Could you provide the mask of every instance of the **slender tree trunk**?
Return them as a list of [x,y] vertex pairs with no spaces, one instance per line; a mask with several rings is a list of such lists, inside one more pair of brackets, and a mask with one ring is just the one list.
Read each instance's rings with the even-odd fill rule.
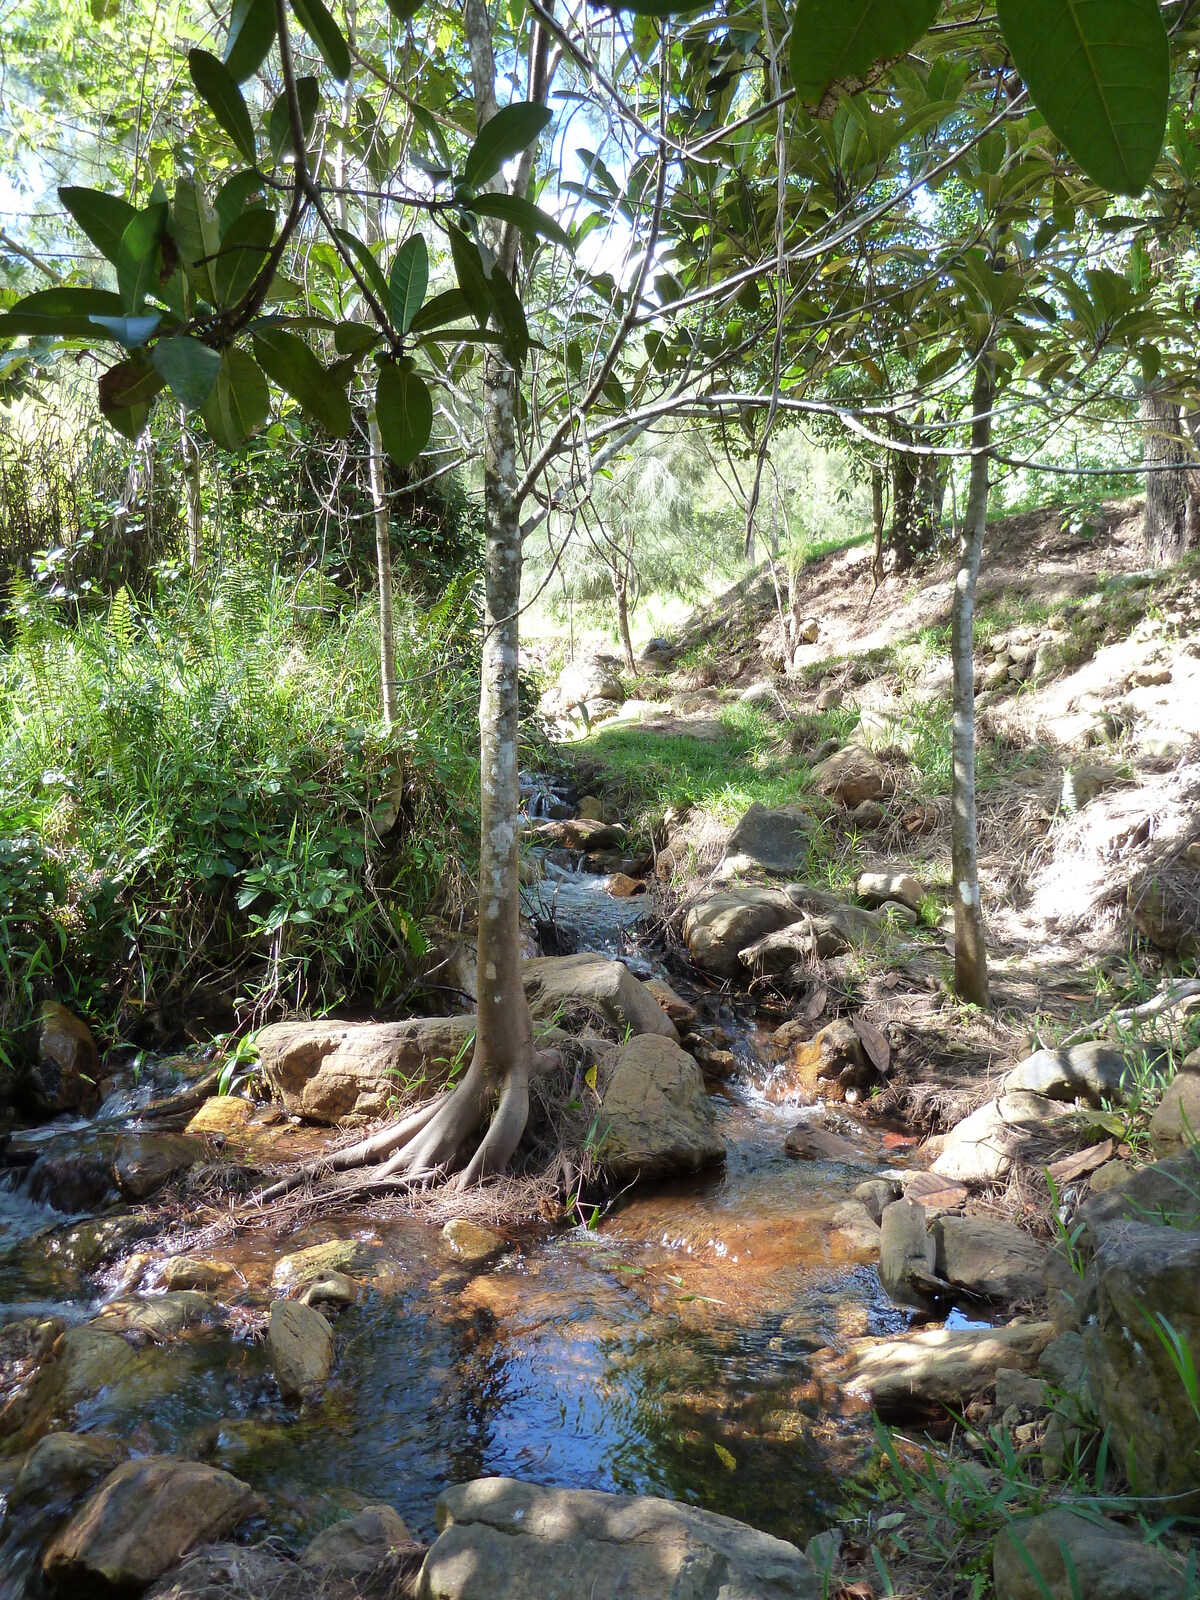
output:
[[955,992],[959,999],[987,1008],[990,1002],[985,935],[978,878],[975,778],[975,749],[973,627],[974,598],[986,524],[994,374],[992,358],[985,351],[977,362],[973,392],[972,455],[968,509],[962,533],[952,612],[953,715],[952,860],[955,923],[954,946]]
[[187,428],[185,411],[181,405],[179,413],[180,421],[180,445],[184,468],[185,520],[189,569],[194,573],[201,567],[203,542],[202,483],[200,453],[195,439]]
[[1182,425],[1180,405],[1158,390],[1145,390],[1140,403],[1144,461],[1155,470],[1147,471],[1142,538],[1149,563],[1157,567],[1175,563],[1196,542],[1200,515],[1197,504],[1197,469],[1195,453]]
[[372,411],[369,420],[369,474],[375,525],[379,599],[381,706],[384,723],[390,727],[397,716],[397,687],[396,682],[392,563],[390,544],[390,517],[384,478],[384,449],[376,417]]
[[884,574],[884,483],[882,466],[874,465],[871,470],[873,538],[872,570],[874,585],[877,590],[883,580]]
[[610,570],[617,610],[620,637],[625,664],[628,671],[632,673],[636,671],[636,667],[629,624],[628,597],[628,587],[626,578],[614,566]]
[[777,561],[780,553],[780,494],[778,477],[776,474],[773,478],[772,509],[772,516],[770,538],[770,550],[772,559]]

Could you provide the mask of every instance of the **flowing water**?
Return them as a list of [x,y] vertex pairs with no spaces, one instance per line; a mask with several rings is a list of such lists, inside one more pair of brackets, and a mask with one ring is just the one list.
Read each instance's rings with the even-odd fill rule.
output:
[[[546,1483],[663,1494],[739,1517],[773,1533],[802,1540],[829,1523],[839,1499],[839,1475],[863,1447],[863,1422],[823,1410],[809,1372],[813,1350],[897,1327],[903,1318],[882,1293],[871,1255],[835,1226],[834,1211],[864,1177],[886,1165],[878,1137],[847,1121],[840,1129],[862,1150],[861,1166],[788,1160],[783,1136],[798,1114],[763,1097],[770,1066],[758,1057],[753,1028],[742,1023],[736,1045],[743,1071],[714,1102],[729,1158],[714,1174],[636,1194],[594,1229],[531,1232],[482,1271],[446,1265],[437,1228],[409,1218],[385,1220],[370,1211],[319,1220],[288,1233],[265,1227],[222,1242],[219,1253],[243,1274],[246,1302],[266,1306],[273,1263],[284,1253],[333,1237],[354,1237],[361,1247],[365,1299],[336,1318],[339,1364],[320,1401],[300,1411],[281,1403],[261,1344],[247,1332],[195,1328],[166,1345],[143,1348],[131,1373],[75,1409],[70,1426],[120,1436],[136,1450],[192,1453],[236,1471],[267,1497],[270,1529],[296,1542],[362,1498],[387,1500],[425,1537],[432,1535],[434,1499],[446,1484],[485,1473],[510,1474]],[[11,1246],[0,1263],[0,1322],[50,1311],[77,1322],[118,1291],[67,1267],[46,1229],[62,1219],[18,1193],[0,1193],[0,1227]],[[28,1568],[28,1541],[15,1528],[0,1545],[0,1572]]]

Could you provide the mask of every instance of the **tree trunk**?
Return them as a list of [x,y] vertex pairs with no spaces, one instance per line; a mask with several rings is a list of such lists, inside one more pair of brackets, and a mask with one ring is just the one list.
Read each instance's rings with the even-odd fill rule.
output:
[[977,362],[973,392],[972,452],[969,500],[961,540],[952,611],[953,715],[952,866],[955,923],[954,946],[954,981],[957,998],[986,1008],[990,1004],[985,935],[978,879],[975,785],[975,747],[973,629],[974,598],[986,523],[994,373],[992,359],[985,351]]
[[873,544],[872,569],[874,586],[877,590],[883,580],[884,574],[884,508],[883,471],[880,465],[873,465],[871,471],[872,500]]
[[185,512],[188,564],[193,574],[199,570],[202,559],[202,538],[203,530],[201,461],[197,443],[187,427],[185,410],[180,406],[180,445],[184,471]]
[[369,476],[375,525],[379,600],[381,699],[382,714],[385,725],[391,726],[397,716],[397,687],[396,683],[392,564],[390,545],[390,517],[384,480],[384,449],[376,417],[372,410],[369,421]]
[[631,673],[636,672],[636,667],[630,631],[628,604],[628,588],[626,578],[614,567],[610,569],[616,603],[620,638],[626,668]]
[[[929,552],[937,540],[937,526],[934,518],[937,484],[936,470],[931,473],[923,458],[898,450],[892,457],[892,526],[890,542],[895,558],[895,571],[907,571],[918,557]],[[915,442],[919,436],[915,429],[905,426],[900,431],[905,442]]]
[[1182,426],[1180,406],[1160,391],[1145,390],[1139,411],[1143,434],[1143,452],[1146,465],[1157,470],[1147,471],[1143,525],[1144,548],[1149,562],[1156,567],[1176,563],[1196,540],[1198,516],[1195,454]]

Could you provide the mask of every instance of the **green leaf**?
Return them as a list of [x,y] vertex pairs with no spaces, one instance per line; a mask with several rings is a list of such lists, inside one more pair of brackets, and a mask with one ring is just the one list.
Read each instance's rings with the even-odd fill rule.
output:
[[112,338],[127,348],[133,349],[142,346],[157,329],[162,319],[162,313],[156,312],[146,315],[133,317],[127,316],[115,317],[92,315],[89,320],[105,331]]
[[711,0],[605,0],[613,11],[664,20],[676,15],[682,15],[705,9],[710,5]]
[[[291,150],[293,144],[289,110],[286,93],[281,93],[274,102],[268,122],[268,141],[273,159],[277,162],[283,154]],[[319,107],[319,83],[315,77],[306,75],[296,79],[296,89],[306,147],[311,134]]]
[[114,293],[87,288],[55,287],[28,295],[14,304],[6,314],[0,316],[0,338],[23,336],[44,336],[97,339],[98,328],[91,320],[94,315],[121,317],[123,309],[120,297]]
[[295,399],[310,416],[335,437],[344,438],[350,433],[351,419],[349,403],[345,392],[332,381],[329,374],[303,340],[297,335],[281,328],[264,328],[253,333],[254,352],[259,364],[269,377]]
[[251,357],[242,350],[231,348],[222,352],[215,383],[202,412],[211,436],[221,449],[238,450],[265,424],[269,411],[270,398],[268,384]]
[[161,243],[166,231],[169,208],[164,200],[134,214],[121,238],[116,261],[118,287],[125,310],[136,315],[140,312],[147,293],[158,284],[162,267]]
[[798,0],[792,20],[791,71],[794,86],[800,101],[829,115],[839,93],[852,92],[863,86],[873,65],[901,58],[926,33],[938,11],[941,0]]
[[196,90],[208,105],[218,123],[248,162],[255,164],[256,154],[253,126],[244,100],[231,71],[209,52],[194,48],[188,55],[189,70]]
[[347,248],[354,257],[373,294],[386,308],[389,298],[388,285],[378,261],[368,246],[347,230],[338,228],[334,230],[336,236]]
[[997,0],[997,16],[1015,64],[1047,124],[1087,175],[1105,189],[1134,196],[1143,190],[1160,152],[1165,131],[1169,96],[1169,44],[1157,0]]
[[344,321],[337,324],[334,334],[334,345],[339,355],[346,356],[358,355],[374,346],[382,337],[377,329],[367,324],[350,321]]
[[460,289],[451,289],[440,293],[424,304],[420,311],[414,316],[410,324],[410,330],[414,335],[449,324],[468,314],[468,304]]
[[481,326],[486,323],[492,309],[492,302],[479,250],[475,243],[454,224],[447,224],[453,262],[458,283],[469,312]]
[[210,264],[217,306],[226,309],[238,304],[253,284],[267,258],[275,234],[275,217],[270,211],[252,208],[239,215],[225,233],[219,253]]
[[388,9],[397,22],[405,24],[412,19],[420,8],[421,0],[387,0]]
[[298,22],[316,45],[323,60],[335,78],[340,82],[349,76],[351,64],[348,46],[333,17],[321,0],[291,0],[291,8]]
[[469,201],[469,209],[476,214],[514,223],[526,235],[539,235],[556,242],[572,252],[574,247],[570,237],[561,225],[536,205],[522,197],[506,194],[481,194]]
[[422,235],[414,233],[398,250],[392,266],[389,283],[391,311],[393,322],[402,335],[408,332],[414,317],[423,304],[428,286],[428,253],[426,243]]
[[529,348],[529,333],[524,311],[517,294],[510,282],[497,265],[488,281],[499,328],[504,338],[505,351],[513,365],[519,368],[527,356]]
[[207,402],[213,390],[221,364],[220,353],[185,335],[158,341],[151,353],[151,360],[175,397],[190,409],[200,408]]
[[251,208],[272,209],[265,197],[265,186],[261,175],[254,169],[242,169],[223,184],[216,196],[215,209],[222,238],[243,211]]
[[276,20],[273,0],[234,0],[226,44],[224,63],[235,81],[239,83],[253,75],[263,63],[276,37]]
[[180,178],[177,184],[170,225],[170,230],[186,276],[195,294],[210,304],[215,304],[215,295],[208,258],[219,250],[220,238],[216,218],[208,204],[202,188],[194,179]]
[[463,171],[463,181],[469,189],[476,190],[498,173],[506,161],[518,154],[535,141],[551,120],[551,112],[545,107],[529,102],[516,102],[500,109],[482,128],[467,155]]
[[107,260],[115,265],[122,236],[136,213],[135,208],[124,199],[95,190],[80,187],[64,186],[57,189],[59,199],[83,232]]
[[432,428],[433,414],[432,400],[427,386],[413,369],[388,362],[380,365],[376,394],[376,416],[382,440],[389,455],[399,467],[407,467],[415,461],[428,442]]
[[147,406],[163,386],[164,380],[140,351],[108,370],[100,377],[98,388],[101,413],[107,417],[111,414]]

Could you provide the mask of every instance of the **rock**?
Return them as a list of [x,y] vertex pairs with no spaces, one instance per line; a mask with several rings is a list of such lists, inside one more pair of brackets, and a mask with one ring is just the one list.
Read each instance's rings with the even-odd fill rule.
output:
[[236,1269],[230,1264],[208,1258],[179,1256],[167,1261],[162,1276],[162,1281],[168,1291],[187,1290],[215,1291],[237,1284],[240,1280]]
[[757,973],[780,973],[814,957],[823,958],[841,954],[855,948],[877,943],[886,937],[889,930],[888,919],[881,914],[849,906],[837,906],[818,914],[798,914],[801,919],[788,926],[768,933],[739,953],[739,963]]
[[117,1198],[112,1163],[118,1140],[113,1133],[98,1133],[89,1128],[53,1139],[36,1158],[29,1170],[26,1186],[30,1199],[67,1213],[99,1209]]
[[848,819],[854,828],[861,831],[873,831],[882,826],[885,820],[885,812],[883,806],[875,800],[864,800],[851,810]]
[[1140,1221],[1116,1221],[1098,1227],[1092,1276],[1095,1286],[1095,1318],[1083,1327],[1082,1341],[1092,1390],[1102,1423],[1111,1428],[1114,1459],[1131,1462],[1131,1481],[1136,1492],[1169,1495],[1200,1488],[1196,1454],[1200,1446],[1200,1419],[1189,1400],[1170,1353],[1156,1331],[1165,1317],[1187,1350],[1200,1351],[1200,1234]]
[[725,1159],[725,1142],[716,1129],[700,1071],[695,1061],[671,1040],[645,1033],[616,1048],[598,1064],[598,1081],[604,1085],[596,1125],[604,1131],[597,1155],[614,1184],[693,1173]]
[[665,980],[656,976],[643,981],[643,986],[653,997],[671,1021],[678,1028],[689,1028],[698,1021],[698,1013],[694,1007],[677,994]]
[[1002,1414],[1013,1406],[1022,1411],[1046,1409],[1050,1403],[1046,1385],[1042,1379],[1016,1369],[998,1368],[995,1377],[995,1405]]
[[326,1380],[332,1370],[335,1353],[335,1342],[332,1328],[324,1316],[312,1307],[295,1301],[275,1300],[271,1307],[267,1337],[267,1352],[284,1400],[302,1400],[311,1396]]
[[202,1322],[213,1315],[216,1309],[212,1300],[205,1294],[190,1290],[181,1290],[161,1294],[133,1296],[127,1299],[111,1301],[89,1326],[117,1334],[129,1334],[148,1339],[155,1343],[164,1343],[171,1340],[187,1327]]
[[319,1278],[330,1272],[353,1272],[364,1265],[364,1252],[359,1242],[352,1238],[329,1240],[281,1257],[275,1264],[271,1279],[273,1287],[287,1289],[302,1286]]
[[647,885],[645,880],[632,877],[623,872],[618,872],[609,876],[608,881],[605,886],[606,892],[614,898],[629,898],[647,893]]
[[1161,1156],[1175,1155],[1186,1146],[1194,1146],[1200,1139],[1200,1076],[1190,1071],[1178,1075],[1167,1087],[1150,1121],[1149,1132],[1156,1153]]
[[1173,1229],[1200,1229],[1200,1154],[1189,1148],[1182,1154],[1133,1170],[1120,1186],[1103,1193],[1090,1195],[1078,1208],[1075,1219],[1082,1224],[1081,1246],[1087,1253],[1093,1251],[1100,1232],[1108,1222],[1125,1219],[1142,1221],[1151,1217]]
[[1093,764],[1082,763],[1067,768],[1063,774],[1060,795],[1060,803],[1064,812],[1070,815],[1083,808],[1104,792],[1127,781],[1120,773],[1109,767]]
[[549,702],[551,710],[565,711],[575,706],[596,701],[609,701],[619,703],[625,699],[625,694],[616,672],[600,658],[582,658],[575,662],[568,663],[562,670],[553,689],[542,697],[544,706]]
[[959,1408],[991,1387],[999,1367],[1035,1372],[1039,1355],[1053,1337],[1053,1324],[1040,1322],[996,1329],[964,1330],[926,1329],[892,1339],[855,1340],[844,1354],[824,1363],[822,1375],[865,1397],[883,1415],[927,1414],[949,1406]]
[[271,1025],[257,1035],[263,1075],[289,1113],[319,1123],[359,1122],[384,1116],[396,1102],[415,1092],[427,1096],[443,1086],[475,1031],[474,1015],[446,1018],[419,1018],[393,1023],[288,1022]]
[[85,1325],[68,1329],[55,1344],[53,1354],[57,1394],[61,1403],[68,1406],[90,1397],[127,1376],[136,1365],[137,1357],[130,1345],[116,1333]]
[[1002,1302],[1025,1302],[1042,1300],[1045,1290],[1046,1247],[1019,1228],[995,1218],[945,1215],[933,1224],[936,1274],[972,1296]]
[[844,808],[852,810],[864,801],[881,801],[887,790],[886,770],[882,763],[868,751],[858,746],[848,746],[823,760],[813,768],[814,783],[818,792]]
[[118,1591],[142,1589],[178,1563],[191,1547],[220,1537],[262,1509],[262,1503],[247,1484],[225,1472],[203,1464],[151,1456],[117,1467],[47,1548],[42,1561],[43,1571],[60,1592],[81,1597],[95,1595],[102,1584]]
[[801,621],[796,630],[796,644],[808,644],[815,643],[819,637],[820,627],[819,620],[812,616]]
[[875,1259],[880,1247],[880,1226],[870,1216],[865,1206],[857,1200],[851,1199],[835,1207],[831,1218],[833,1229],[842,1235],[851,1248],[861,1252],[869,1259]]
[[794,1097],[798,1089],[807,1095],[823,1094],[829,1100],[844,1100],[850,1091],[865,1092],[879,1080],[878,1070],[868,1058],[853,1024],[844,1019],[837,1019],[820,1030],[812,1039],[791,1045],[782,1081],[778,1086],[768,1085],[768,1093],[774,1098]]
[[842,691],[835,685],[829,685],[821,690],[816,697],[816,706],[818,711],[825,711],[839,706],[842,702]]
[[338,1576],[349,1577],[368,1573],[378,1565],[389,1549],[412,1542],[408,1528],[397,1512],[386,1503],[369,1504],[353,1515],[339,1520],[321,1532],[307,1546],[299,1559],[303,1567],[336,1567]]
[[1130,1063],[1124,1051],[1103,1042],[1091,1042],[1060,1049],[1041,1049],[1018,1063],[1004,1078],[1004,1091],[1024,1091],[1063,1101],[1083,1100],[1098,1110],[1105,1099],[1113,1100],[1120,1094],[1122,1078]]
[[1157,948],[1169,954],[1176,954],[1185,959],[1200,953],[1200,934],[1189,901],[1173,887],[1170,880],[1156,875],[1131,882],[1128,887],[1126,901],[1129,918],[1135,929]]
[[93,1036],[88,1026],[58,1001],[46,1001],[39,1007],[37,1056],[32,1075],[31,1088],[41,1111],[51,1115],[65,1111],[85,1111],[95,1106],[99,1098],[97,1086],[100,1074],[99,1055]]
[[539,823],[535,830],[537,843],[574,851],[592,852],[609,851],[620,847],[625,839],[625,830],[617,825],[586,818],[579,817]]
[[7,1512],[11,1513],[30,1501],[43,1501],[56,1496],[66,1489],[75,1492],[111,1471],[126,1455],[125,1447],[117,1441],[95,1435],[55,1432],[44,1436],[25,1457],[7,1498]]
[[603,823],[607,821],[604,804],[596,795],[586,795],[580,799],[576,808],[577,817],[584,820]]
[[187,1124],[185,1133],[196,1136],[226,1135],[243,1130],[253,1118],[253,1107],[249,1101],[237,1095],[214,1095],[204,1102]]
[[1024,1151],[1041,1135],[1061,1122],[1067,1129],[1072,1114],[1063,1104],[1043,1096],[1014,1090],[987,1102],[950,1131],[940,1154],[930,1169],[937,1175],[970,1185],[990,1185],[1004,1180]]
[[836,736],[829,736],[815,747],[811,755],[811,764],[815,767],[834,754],[841,748],[841,741]]
[[1184,1578],[1166,1556],[1129,1530],[1097,1517],[1089,1517],[1061,1508],[1009,1523],[997,1537],[992,1555],[996,1600],[1184,1600]]
[[675,1027],[649,990],[621,963],[596,954],[584,953],[574,955],[541,957],[523,963],[523,983],[535,1019],[557,1020],[564,1011],[591,1014],[621,1034],[658,1035],[673,1040],[677,1037]]
[[1055,1389],[1067,1395],[1076,1394],[1087,1381],[1086,1361],[1081,1334],[1077,1332],[1067,1332],[1048,1344],[1039,1358],[1038,1369],[1045,1380]]
[[870,872],[860,875],[856,887],[857,896],[869,907],[876,908],[890,902],[895,902],[908,907],[915,912],[920,912],[925,893],[920,883],[912,874],[903,872]]
[[740,887],[706,895],[690,908],[684,920],[683,935],[693,961],[705,971],[727,978],[739,977],[744,971],[738,956],[764,934],[796,922],[803,913],[782,889]]
[[738,694],[739,703],[750,704],[761,704],[767,702],[776,703],[777,693],[774,684],[766,680],[759,680],[750,685]]
[[829,1162],[861,1166],[867,1164],[867,1158],[852,1144],[827,1128],[811,1122],[800,1122],[789,1131],[784,1142],[785,1153],[795,1159]]
[[925,1210],[918,1202],[899,1198],[884,1208],[880,1221],[881,1230],[879,1275],[884,1288],[893,1299],[901,1303],[923,1305],[928,1295],[937,1293],[944,1287],[935,1280],[935,1243],[927,1231]]
[[533,1597],[595,1596],[597,1600],[797,1600],[817,1600],[821,1592],[813,1566],[797,1547],[726,1517],[676,1502],[588,1490],[548,1489],[510,1479],[487,1478],[446,1489],[436,1502],[438,1536],[419,1577],[418,1600],[529,1600]]
[[445,1224],[442,1233],[448,1252],[454,1259],[470,1265],[482,1264],[505,1250],[509,1243],[500,1235],[465,1219],[454,1219]]
[[800,871],[807,859],[814,822],[810,813],[801,806],[787,806],[772,810],[755,801],[746,811],[734,829],[726,845],[721,864],[722,875],[731,875],[759,868],[766,872],[789,875]]
[[899,1182],[890,1178],[873,1178],[860,1183],[853,1192],[855,1197],[864,1207],[868,1214],[878,1225],[881,1221],[883,1210],[894,1201],[900,1198],[902,1191]]
[[655,875],[660,882],[669,883],[673,877],[677,864],[676,853],[670,848],[664,848],[658,852],[655,862]]
[[1124,1183],[1133,1170],[1128,1162],[1118,1159],[1108,1161],[1092,1172],[1089,1178],[1089,1191],[1094,1194],[1104,1193]]
[[308,1281],[298,1297],[300,1303],[311,1306],[328,1305],[340,1307],[357,1303],[361,1296],[361,1289],[355,1280],[343,1273],[335,1271],[327,1271]]
[[114,1174],[121,1193],[128,1199],[141,1200],[153,1194],[173,1178],[188,1170],[206,1155],[203,1141],[180,1134],[147,1133],[122,1135],[114,1163]]

